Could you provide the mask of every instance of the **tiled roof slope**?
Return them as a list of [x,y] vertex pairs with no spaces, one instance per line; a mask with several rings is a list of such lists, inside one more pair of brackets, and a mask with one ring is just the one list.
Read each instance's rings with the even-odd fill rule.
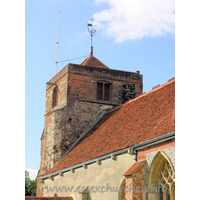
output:
[[146,93],[144,93],[136,98],[125,103],[118,107],[108,111],[102,118],[77,144],[70,152],[51,169],[43,175],[46,175],[72,166],[113,152],[133,145],[138,144],[175,131],[175,78],[162,85]]
[[80,65],[94,67],[104,68],[108,68],[109,69],[108,67],[95,57],[94,56],[90,56],[86,58]]

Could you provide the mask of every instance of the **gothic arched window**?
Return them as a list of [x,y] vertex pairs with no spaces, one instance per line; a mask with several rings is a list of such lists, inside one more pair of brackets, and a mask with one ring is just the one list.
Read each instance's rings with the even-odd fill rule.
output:
[[148,198],[151,198],[159,200],[175,200],[175,171],[173,165],[171,161],[165,152],[161,150],[159,150],[154,157],[151,163],[151,165],[149,169],[148,181],[148,185],[149,189],[148,194],[147,193]]
[[175,194],[174,190],[175,186],[175,180],[173,174],[173,172],[168,162],[166,161],[165,161],[162,166],[159,173],[158,178],[158,184],[160,188],[159,193],[159,200],[174,200],[175,198]]

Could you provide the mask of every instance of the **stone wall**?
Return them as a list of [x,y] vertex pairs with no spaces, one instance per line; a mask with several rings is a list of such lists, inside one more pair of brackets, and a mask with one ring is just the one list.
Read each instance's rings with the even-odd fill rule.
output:
[[41,141],[42,142],[41,147],[42,145],[41,152],[41,161],[40,174],[44,173],[52,167],[61,159],[64,154],[71,146],[82,134],[90,125],[100,113],[104,110],[110,109],[114,106],[110,105],[107,105],[87,102],[75,101],[74,106],[70,107],[66,105],[65,107],[61,109],[55,110],[47,117],[48,125],[44,131]]
[[[129,99],[137,96],[142,93],[142,76],[139,72],[135,73],[109,69],[68,64],[47,83],[46,92],[45,117],[44,129],[41,138],[41,145],[40,168],[38,177],[50,169],[61,159],[74,143],[90,126],[96,119],[96,118],[102,111],[110,109],[114,106],[118,105]],[[101,101],[97,100],[97,82],[101,81],[107,82],[110,84],[109,97],[110,95],[109,101]],[[56,105],[53,104],[53,92],[56,87],[57,89],[57,96]],[[39,188],[40,183],[38,183],[38,192]],[[128,91],[126,96],[125,90]],[[130,86],[132,87],[130,92]]]
[[[75,65],[69,65],[69,81],[68,79],[69,84],[68,93],[67,95],[70,100],[76,99],[84,101],[88,101],[93,102],[110,104],[114,105],[118,105],[122,103],[123,103],[121,98],[122,96],[122,92],[124,84],[125,85],[135,85],[135,91],[137,95],[136,96],[142,93],[143,81],[143,77],[139,72],[137,73],[114,70],[102,68],[89,67],[85,66]],[[109,101],[106,102],[97,100],[97,82],[99,82],[100,81],[104,81],[110,83],[111,86],[110,91],[110,97]]]
[[[145,200],[145,197],[150,200],[156,200],[156,197],[154,196],[158,196],[158,193],[154,191],[155,192],[151,192],[151,188],[154,187],[151,183],[150,180],[150,175],[154,174],[155,172],[149,169],[152,169],[152,166],[155,170],[157,168],[158,172],[160,167],[157,163],[158,158],[156,160],[154,159],[156,155],[158,155],[159,152],[164,152],[169,160],[169,161],[173,166],[174,171],[175,169],[175,139],[173,139],[166,142],[160,143],[153,146],[142,149],[138,151],[138,156],[137,154],[138,161],[141,160],[145,159],[146,161],[146,162],[144,170],[145,170],[144,175],[144,180],[143,184],[145,187],[146,192],[144,194],[143,192],[143,197]],[[160,156],[159,158],[160,160],[162,156]],[[161,162],[158,164],[162,164]],[[154,160],[154,165],[153,163]],[[150,186],[149,184],[150,182]]]
[[[164,151],[171,161],[173,165],[173,166],[175,170],[175,147],[174,143],[175,142],[166,144],[165,148],[162,148],[163,151]],[[158,151],[154,151],[152,152],[146,153],[146,159],[147,163],[146,167],[147,175],[149,170],[149,169],[151,165],[153,159],[157,152]],[[157,150],[161,149],[161,148],[157,148]],[[174,144],[173,145],[173,146],[170,145]]]

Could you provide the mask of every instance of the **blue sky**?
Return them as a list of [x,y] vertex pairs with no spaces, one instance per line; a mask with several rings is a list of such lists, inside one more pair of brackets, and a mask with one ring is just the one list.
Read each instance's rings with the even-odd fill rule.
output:
[[[111,69],[115,69],[136,72],[138,69],[143,76],[143,92],[147,92],[157,85],[165,83],[170,79],[175,76],[175,55],[174,0],[163,0],[162,2],[157,0],[147,0],[145,5],[138,0],[127,0],[121,1],[115,0],[50,0],[46,1],[36,0],[27,0],[25,3],[25,168],[38,170],[40,158],[40,139],[44,126],[45,95],[46,83],[49,79],[55,75],[56,46],[58,15],[58,10],[60,10],[58,61],[76,58],[82,56],[89,55],[90,37],[87,28],[87,22],[93,17],[97,26],[97,31],[94,37],[94,55]],[[79,64],[86,58],[82,58],[66,62],[62,62],[58,64],[58,72],[69,63]]]

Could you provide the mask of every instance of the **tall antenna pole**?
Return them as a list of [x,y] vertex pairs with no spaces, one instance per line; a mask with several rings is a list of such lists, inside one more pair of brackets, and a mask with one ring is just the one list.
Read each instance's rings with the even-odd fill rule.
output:
[[59,37],[59,23],[60,13],[60,9],[58,12],[58,23],[57,36],[57,40],[56,44],[57,42],[56,49],[56,61],[55,74],[57,74],[57,65],[58,61],[57,63],[58,55],[58,47],[59,41],[58,43]]

